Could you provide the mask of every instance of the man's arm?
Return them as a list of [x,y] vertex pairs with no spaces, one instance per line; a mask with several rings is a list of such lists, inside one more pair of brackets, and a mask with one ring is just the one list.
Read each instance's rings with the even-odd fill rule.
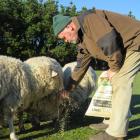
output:
[[67,86],[66,89],[67,90],[73,90],[81,80],[84,76],[90,64],[91,60],[92,59],[90,54],[89,53],[83,46],[83,44],[79,44],[77,47],[78,51],[77,58],[77,63],[76,67],[75,67],[73,72],[72,73]]

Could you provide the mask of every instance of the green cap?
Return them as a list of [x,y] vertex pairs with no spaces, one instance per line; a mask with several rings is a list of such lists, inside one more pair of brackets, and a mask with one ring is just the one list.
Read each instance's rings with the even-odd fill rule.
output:
[[71,17],[67,16],[64,16],[60,14],[59,14],[53,17],[53,30],[56,37],[71,21]]

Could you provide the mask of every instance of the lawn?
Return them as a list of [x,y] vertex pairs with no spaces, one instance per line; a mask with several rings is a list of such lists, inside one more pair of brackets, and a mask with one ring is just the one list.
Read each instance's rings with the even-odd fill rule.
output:
[[[18,136],[20,140],[87,140],[90,135],[94,135],[99,132],[98,131],[92,130],[89,128],[88,127],[89,124],[101,121],[101,119],[100,118],[90,117],[83,117],[85,118],[81,121],[79,121],[80,116],[77,116],[76,119],[75,123],[73,123],[67,131],[63,132],[55,132],[54,128],[52,127],[52,123],[50,122],[42,122],[40,127],[36,130],[33,130],[30,123],[26,123],[25,125],[26,127],[26,131],[22,134],[18,132],[18,128],[16,126],[16,131]],[[133,115],[130,120],[129,130],[128,135],[128,139],[131,140],[140,140],[140,86],[139,88],[140,82],[140,73],[138,73],[135,79],[133,89],[133,93],[134,93],[132,98],[131,111]],[[0,128],[0,140],[8,140],[9,137],[7,128]],[[101,73],[98,70],[97,74]]]

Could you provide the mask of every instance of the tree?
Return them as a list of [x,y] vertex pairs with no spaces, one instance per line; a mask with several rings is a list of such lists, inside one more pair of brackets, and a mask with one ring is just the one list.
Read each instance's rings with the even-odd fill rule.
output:
[[134,19],[135,19],[135,17],[132,13],[132,11],[129,11],[128,16]]
[[1,0],[0,3],[0,19],[1,17],[0,26],[0,40],[1,38],[0,47],[0,53],[2,54],[9,55],[23,59],[23,60],[36,55],[46,54],[46,52],[50,46],[54,46],[55,42],[56,44],[56,39],[54,39],[52,32],[52,18],[58,11],[56,2],[52,0],[49,0],[44,3],[39,3],[38,0]]
[[0,45],[0,52],[1,54],[5,54],[14,56],[18,54],[19,54],[20,50],[22,49],[20,45],[20,41],[23,32],[26,27],[24,20],[22,18],[23,7],[22,3],[18,0],[1,0],[0,3],[0,36],[1,40]]

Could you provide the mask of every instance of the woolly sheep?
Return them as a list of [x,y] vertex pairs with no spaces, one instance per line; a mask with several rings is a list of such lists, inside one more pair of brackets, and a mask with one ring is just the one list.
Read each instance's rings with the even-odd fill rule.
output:
[[10,131],[10,136],[11,140],[15,140],[18,138],[16,138],[14,129],[13,124],[13,114],[17,107],[20,106],[21,101],[21,97],[22,98],[27,95],[30,90],[28,80],[28,76],[26,73],[24,64],[19,60],[11,57],[4,56],[0,56],[0,111],[1,113],[0,118],[0,122],[3,123],[5,118],[8,123]]
[[[43,113],[47,111],[45,110],[49,110],[47,115],[49,117],[50,115],[51,117],[49,108],[50,102],[49,104],[51,94],[55,94],[54,98],[56,99],[56,97],[61,90],[64,89],[63,82],[63,74],[61,65],[54,59],[49,57],[43,57],[38,57],[30,58],[24,62],[26,66],[27,65],[31,69],[27,70],[32,72],[27,72],[33,75],[29,77],[34,77],[35,80],[33,80],[29,83],[32,83],[34,87],[32,89],[33,94],[31,95],[35,95],[37,96],[30,97],[30,106],[29,103],[26,103],[28,100],[23,103],[24,105],[24,106],[19,109],[18,111],[20,115],[19,116],[20,120],[19,123],[19,127],[21,131],[24,130],[23,120],[22,119],[22,115],[23,111],[33,115],[34,113],[35,115],[35,117],[42,112]],[[53,100],[51,106],[52,104],[54,108],[53,111],[57,109],[56,105],[60,104],[59,103],[59,101]],[[27,105],[25,108],[25,104],[27,104]],[[52,76],[52,74],[54,75],[56,76]],[[46,102],[45,104],[43,103]],[[45,94],[45,98],[44,96]],[[46,101],[47,99],[47,103]],[[56,117],[56,114],[55,115]]]
[[[26,110],[30,105],[47,96],[53,92],[58,92],[63,89],[63,82],[61,82],[63,77],[63,75],[61,67],[57,61],[51,58],[47,57],[40,57],[32,58],[24,62],[24,63],[12,57],[0,56],[0,74],[1,78],[0,93],[0,110],[4,113],[0,116],[3,117],[0,119],[4,119],[4,115],[7,119],[9,125],[10,131],[10,139],[13,140],[17,140],[14,129],[13,124],[13,114],[17,109],[19,106],[22,110]],[[53,86],[56,85],[58,86]]]

